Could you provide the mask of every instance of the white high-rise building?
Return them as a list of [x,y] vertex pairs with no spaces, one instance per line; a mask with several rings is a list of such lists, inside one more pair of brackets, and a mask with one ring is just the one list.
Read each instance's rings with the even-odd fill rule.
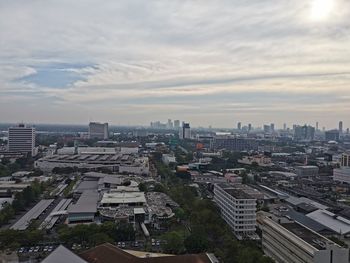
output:
[[89,125],[89,139],[99,139],[104,140],[109,138],[108,123],[102,123],[94,122],[90,122]]
[[190,124],[188,123],[183,122],[182,127],[180,130],[179,135],[180,139],[191,139],[191,131]]
[[256,204],[257,200],[246,193],[240,189],[235,188],[228,184],[215,184],[214,191],[214,199],[221,211],[221,215],[222,217],[232,229],[235,236],[240,240],[247,238],[250,239],[257,239],[258,237],[256,233]]
[[13,152],[18,152],[22,153],[31,154],[33,157],[35,154],[35,128],[32,127],[28,127],[23,124],[21,124],[16,127],[10,127],[8,130],[8,151]]

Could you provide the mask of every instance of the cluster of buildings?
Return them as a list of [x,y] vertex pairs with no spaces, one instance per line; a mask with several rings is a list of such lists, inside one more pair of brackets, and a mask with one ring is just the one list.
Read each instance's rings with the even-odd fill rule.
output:
[[83,178],[77,183],[77,187],[74,190],[74,198],[76,201],[67,209],[67,224],[73,224],[103,221],[124,222],[135,224],[141,224],[146,236],[149,235],[146,225],[157,229],[161,229],[162,223],[174,216],[173,208],[179,207],[170,197],[163,193],[159,192],[140,192],[138,184],[145,181],[143,177],[132,175],[128,175],[106,174],[94,172],[89,172],[84,174]]

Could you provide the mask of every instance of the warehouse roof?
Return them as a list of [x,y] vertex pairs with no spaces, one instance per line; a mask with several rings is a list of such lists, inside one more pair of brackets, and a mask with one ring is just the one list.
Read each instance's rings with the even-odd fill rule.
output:
[[76,204],[72,205],[68,210],[69,213],[96,213],[97,211],[97,203],[99,198],[98,193],[98,192],[91,190],[87,190],[82,193],[82,194]]
[[320,209],[308,214],[307,213],[307,217],[311,218],[319,223],[324,225],[336,232],[340,234],[346,234],[350,232],[350,221],[345,218],[340,216],[336,216],[336,215],[326,210],[322,210]]

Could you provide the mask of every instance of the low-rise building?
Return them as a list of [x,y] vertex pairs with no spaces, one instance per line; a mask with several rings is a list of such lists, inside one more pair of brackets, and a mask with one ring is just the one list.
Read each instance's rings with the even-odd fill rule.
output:
[[282,221],[280,218],[280,223],[276,222],[268,217],[264,216],[258,218],[259,227],[262,229],[262,246],[264,253],[274,259],[278,263],[348,263],[349,259],[349,249],[341,247],[332,241],[296,222]]
[[336,182],[350,184],[350,168],[346,167],[341,167],[343,168],[335,169],[333,171],[333,180]]
[[306,165],[308,166],[299,166],[295,167],[295,173],[300,177],[313,177],[317,176],[319,172],[319,168],[316,166]]

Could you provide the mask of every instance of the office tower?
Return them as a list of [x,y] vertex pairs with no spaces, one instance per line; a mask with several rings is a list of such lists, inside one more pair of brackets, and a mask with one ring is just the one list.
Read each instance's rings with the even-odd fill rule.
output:
[[103,140],[108,139],[109,135],[108,127],[108,123],[102,123],[94,122],[90,122],[89,125],[89,132],[88,130],[89,135],[89,139],[99,139]]
[[168,129],[172,129],[173,127],[173,123],[171,119],[168,119],[167,126]]
[[237,125],[237,129],[240,130],[241,130],[242,126],[241,127],[241,122],[238,122]]
[[294,140],[310,141],[314,139],[315,132],[315,128],[311,126],[305,125],[303,126],[295,126],[294,131]]
[[320,130],[319,129],[319,124],[320,123],[316,122],[316,131]]
[[285,122],[283,125],[283,130],[287,130],[287,126]]
[[270,125],[270,131],[273,132],[275,131],[275,125],[276,124],[272,123]]
[[341,120],[339,123],[339,133],[342,134],[343,132],[343,123]]
[[33,157],[35,154],[35,128],[31,127],[27,127],[23,124],[21,124],[16,127],[10,127],[8,130],[8,151],[13,152],[18,152],[22,153],[31,154]]
[[271,129],[270,131],[271,127],[270,125],[265,125],[263,126],[264,132],[265,133],[270,133]]
[[349,134],[350,133],[350,129],[348,127],[346,130],[346,134]]
[[326,131],[325,134],[325,140],[328,141],[339,141],[340,137],[340,133],[339,130],[333,129],[335,130]]
[[252,124],[249,123],[248,126],[248,131],[249,133],[252,129]]
[[191,133],[190,124],[188,123],[183,122],[182,127],[180,130],[180,131],[179,135],[180,139],[190,139],[191,137]]
[[180,127],[180,121],[178,120],[174,120],[174,127],[175,129],[179,129]]

